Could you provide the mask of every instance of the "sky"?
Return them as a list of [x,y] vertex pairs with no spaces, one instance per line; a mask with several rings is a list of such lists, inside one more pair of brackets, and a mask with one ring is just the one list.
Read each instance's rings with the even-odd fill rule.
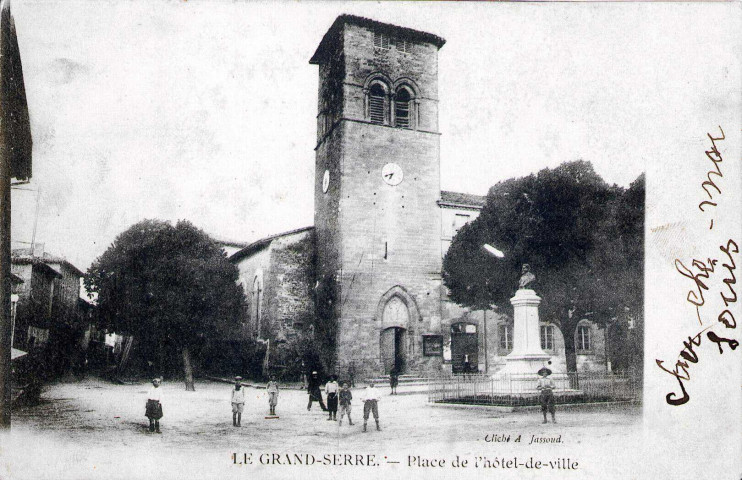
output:
[[[313,185],[318,71],[307,61],[338,14],[351,13],[430,32],[447,39],[439,58],[441,154],[441,188],[483,195],[497,181],[528,174],[572,160],[588,159],[607,182],[626,186],[645,170],[652,131],[642,127],[672,113],[667,108],[716,72],[709,61],[687,70],[688,62],[676,65],[676,57],[699,51],[714,35],[682,15],[668,19],[682,27],[669,32],[655,28],[649,6],[419,3],[252,3],[217,1],[12,1],[21,52],[34,141],[32,189],[41,190],[36,240],[49,252],[64,256],[84,271],[111,243],[117,234],[144,218],[188,219],[215,237],[246,242],[271,234],[313,224]],[[30,242],[33,230],[36,192],[13,191],[13,241]]]

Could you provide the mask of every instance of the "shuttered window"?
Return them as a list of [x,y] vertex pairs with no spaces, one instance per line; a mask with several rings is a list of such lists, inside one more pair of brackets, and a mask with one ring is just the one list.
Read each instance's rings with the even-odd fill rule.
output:
[[383,124],[385,117],[385,93],[382,87],[378,85],[373,85],[370,90],[369,95],[369,116],[372,123]]
[[403,88],[397,92],[395,103],[395,126],[405,128],[410,128],[411,123],[410,120],[410,110],[411,100],[410,95],[407,89]]
[[384,33],[374,32],[374,46],[379,48],[388,49],[390,48],[390,37]]
[[541,346],[542,350],[554,350],[554,327],[551,325],[541,325],[540,328],[540,332]]
[[591,350],[591,345],[590,330],[588,326],[584,325],[579,325],[577,331],[577,351],[584,351]]
[[412,49],[412,43],[408,40],[400,38],[395,39],[395,45],[397,50],[406,53],[411,53]]
[[501,351],[508,351],[512,350],[513,346],[513,337],[512,326],[504,324],[499,324],[498,328],[499,346]]

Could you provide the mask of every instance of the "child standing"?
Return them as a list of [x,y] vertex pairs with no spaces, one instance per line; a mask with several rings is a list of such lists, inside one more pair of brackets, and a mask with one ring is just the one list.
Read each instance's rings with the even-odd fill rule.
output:
[[340,415],[339,425],[342,425],[343,416],[347,413],[348,421],[349,425],[353,425],[351,418],[351,408],[352,394],[350,390],[347,382],[344,382],[341,389],[339,393]]
[[161,380],[155,377],[152,381],[152,386],[148,392],[145,415],[149,418],[149,432],[161,433],[160,429],[159,422],[163,415],[162,404],[163,397],[161,387],[160,389]]
[[244,408],[245,400],[245,393],[241,383],[242,377],[237,376],[235,379],[235,384],[231,396],[231,401],[233,417],[233,427],[241,427],[241,416]]
[[373,383],[370,383],[364,393],[363,401],[364,403],[364,419],[363,432],[367,432],[367,422],[369,417],[369,413],[373,413],[374,419],[376,423],[377,430],[380,430],[378,408],[378,392],[375,388]]
[[338,398],[338,384],[336,375],[332,375],[327,383],[325,387],[325,392],[327,396],[327,407],[329,412],[329,416],[328,420],[337,420]]
[[267,385],[267,390],[269,397],[269,401],[270,415],[276,416],[275,409],[277,405],[279,392],[279,388],[274,375],[270,375],[270,380]]
[[553,392],[555,385],[553,381],[549,376],[552,372],[549,368],[543,367],[537,372],[541,377],[538,381],[537,390],[541,391],[539,398],[543,415],[543,423],[547,424],[547,409],[551,414],[553,423],[556,423],[555,416],[555,402]]

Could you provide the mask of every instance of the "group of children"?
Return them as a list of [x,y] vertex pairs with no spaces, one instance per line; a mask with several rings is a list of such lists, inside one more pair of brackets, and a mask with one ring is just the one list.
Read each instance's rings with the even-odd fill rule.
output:
[[[329,412],[328,421],[337,421],[338,404],[340,408],[340,416],[339,425],[342,425],[343,417],[347,415],[349,425],[353,425],[351,414],[353,397],[347,382],[343,382],[342,387],[339,387],[337,375],[332,375],[325,386],[325,393],[327,397],[327,407],[323,401],[320,386],[320,381],[316,371],[313,371],[308,383],[309,402],[307,408],[310,412],[313,401],[318,401],[323,411]],[[145,415],[149,418],[149,432],[161,433],[159,422],[163,415],[162,404],[163,395],[160,387],[161,379],[155,378],[152,382],[152,386],[148,392]],[[545,367],[537,371],[540,378],[536,389],[540,392],[539,399],[543,415],[543,423],[547,423],[547,411],[551,413],[552,421],[556,423],[553,391],[555,387],[553,380],[549,378],[551,370]],[[367,423],[370,415],[373,415],[377,430],[380,430],[378,407],[379,393],[372,382],[365,390],[362,400],[364,405],[363,412],[363,431],[367,432]],[[245,401],[245,391],[241,383],[242,377],[237,376],[231,394],[231,401],[234,427],[240,427]],[[275,411],[278,402],[279,388],[274,376],[271,376],[267,386],[270,416],[265,418],[277,418]],[[393,392],[397,389],[394,381],[392,384]]]
[[[343,417],[347,415],[349,425],[354,425],[351,418],[352,404],[352,394],[346,381],[339,388],[337,376],[333,375],[324,387],[328,402],[325,407],[319,387],[317,372],[313,372],[309,382],[309,403],[307,409],[311,410],[312,401],[318,401],[323,410],[329,412],[328,421],[337,421],[338,405],[340,409],[340,416],[339,425],[342,425]],[[149,420],[149,432],[161,433],[159,421],[163,417],[161,379],[155,377],[152,381],[152,386],[148,392],[145,414]],[[245,391],[242,385],[242,377],[236,376],[231,395],[231,402],[234,427],[240,427],[242,415],[246,401],[245,396]],[[369,414],[373,414],[377,430],[380,430],[378,408],[378,394],[372,382],[365,390],[365,394],[362,399],[364,403],[364,420],[363,431],[366,432]],[[276,408],[278,401],[279,387],[275,377],[271,376],[267,386],[270,416],[265,418],[276,418]]]
[[[310,411],[314,401],[318,401],[322,410],[328,412],[328,421],[338,421],[337,417],[338,405],[340,408],[340,416],[339,425],[342,425],[343,417],[347,415],[349,425],[354,425],[351,418],[352,406],[352,395],[348,381],[343,383],[341,388],[339,385],[337,375],[332,375],[329,380],[325,385],[325,393],[327,397],[327,407],[323,401],[320,386],[320,381],[317,372],[313,371],[308,381],[308,386],[309,402],[306,410]],[[369,414],[373,414],[377,429],[380,430],[378,408],[378,402],[379,396],[373,382],[365,390],[362,400],[364,404],[364,420],[363,431],[367,432],[367,425]]]

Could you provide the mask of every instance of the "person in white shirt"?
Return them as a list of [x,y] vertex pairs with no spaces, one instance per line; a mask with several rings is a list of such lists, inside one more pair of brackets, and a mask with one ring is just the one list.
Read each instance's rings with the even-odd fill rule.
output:
[[338,400],[338,395],[339,387],[336,375],[332,375],[327,383],[325,387],[325,391],[327,398],[327,407],[329,412],[329,416],[328,420],[337,420]]
[[363,432],[367,432],[367,422],[369,417],[369,413],[373,413],[374,418],[377,430],[380,430],[378,408],[378,404],[379,394],[373,383],[370,383],[364,392],[362,399],[364,406],[364,419]]
[[160,429],[159,422],[163,415],[162,404],[163,397],[162,390],[160,387],[161,381],[158,377],[152,380],[152,386],[149,390],[147,396],[146,410],[145,414],[149,420],[149,431],[152,432],[161,433]]
[[277,405],[279,392],[279,387],[274,375],[270,375],[270,380],[267,385],[267,392],[269,396],[269,400],[270,416],[276,416],[275,409]]
[[242,377],[236,376],[234,387],[231,394],[231,401],[233,417],[233,427],[241,427],[241,417],[245,402],[245,392],[241,383]]

